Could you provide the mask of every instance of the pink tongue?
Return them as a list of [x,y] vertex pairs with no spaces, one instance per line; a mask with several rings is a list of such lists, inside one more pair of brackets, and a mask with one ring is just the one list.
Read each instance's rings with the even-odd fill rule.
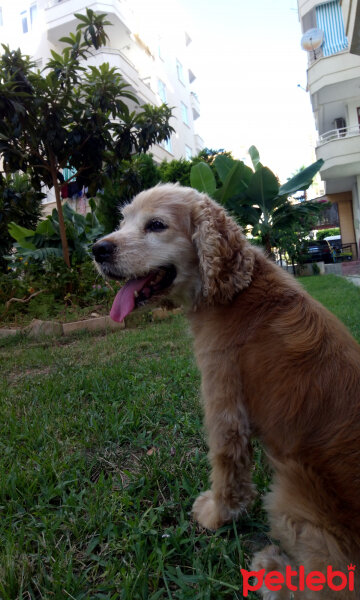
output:
[[155,275],[152,273],[144,278],[130,280],[120,289],[115,298],[110,312],[110,316],[113,321],[120,322],[135,308],[135,301],[134,292],[140,292]]

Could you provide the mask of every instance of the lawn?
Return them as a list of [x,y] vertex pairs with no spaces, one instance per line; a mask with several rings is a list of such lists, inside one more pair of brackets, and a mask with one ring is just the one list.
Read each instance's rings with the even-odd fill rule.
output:
[[[261,506],[261,497],[269,484],[269,474],[263,462],[261,450],[255,442],[254,477],[261,494],[252,509],[237,522],[211,534],[197,526],[190,517],[191,504],[200,490],[208,488],[208,467],[199,398],[199,377],[192,354],[192,344],[186,320],[179,315],[163,322],[105,335],[84,335],[56,340],[9,339],[2,342],[0,350],[1,384],[0,461],[0,598],[4,600],[25,599],[123,599],[130,600],[242,598],[240,566],[248,567],[251,553],[267,543],[267,522]],[[360,290],[340,278],[327,276],[301,279],[309,291],[340,316],[360,340]]]
[[333,275],[327,275],[318,277],[303,277],[299,279],[305,288],[314,298],[322,303],[342,321],[349,329],[354,337],[360,344],[360,288],[354,285],[343,278]]

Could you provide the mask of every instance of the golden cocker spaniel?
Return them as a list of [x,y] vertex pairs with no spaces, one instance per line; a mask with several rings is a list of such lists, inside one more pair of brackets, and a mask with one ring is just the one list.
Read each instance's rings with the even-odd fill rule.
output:
[[[113,320],[121,321],[135,307],[151,300],[167,297],[183,305],[188,312],[194,339],[195,353],[202,377],[202,392],[211,466],[211,489],[200,495],[193,505],[194,518],[204,527],[214,529],[238,516],[253,500],[251,437],[256,436],[263,444],[274,472],[272,487],[265,500],[271,526],[271,536],[279,545],[271,545],[254,556],[252,569],[284,573],[288,565],[326,574],[328,566],[347,573],[350,562],[360,570],[360,348],[342,324],[322,306],[308,295],[298,283],[248,242],[241,229],[223,209],[204,194],[177,185],[165,184],[140,193],[123,211],[124,218],[119,229],[96,243],[93,250],[98,268],[106,277],[128,280],[115,299],[111,313]],[[341,590],[334,592],[324,586],[324,591],[295,592],[295,597],[308,600],[360,598],[359,591]],[[278,591],[269,591],[264,585],[260,591],[269,600],[292,597],[285,585]]]

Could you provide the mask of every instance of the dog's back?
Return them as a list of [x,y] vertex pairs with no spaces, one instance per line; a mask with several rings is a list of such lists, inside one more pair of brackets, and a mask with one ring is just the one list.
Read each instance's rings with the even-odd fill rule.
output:
[[[294,279],[257,252],[252,282],[228,307],[216,307],[211,311],[207,310],[202,322],[201,315],[196,316],[195,348],[224,352],[224,364],[219,364],[218,371],[226,374],[230,351],[239,370],[243,397],[253,431],[263,442],[275,469],[275,490],[281,485],[281,492],[274,491],[266,503],[271,514],[271,506],[276,506],[276,513],[293,508],[293,514],[303,521],[307,519],[315,525],[331,533],[352,556],[360,547],[360,347],[338,319],[308,295]],[[210,327],[212,332],[211,341],[204,343]],[[283,526],[276,527],[276,537],[280,538]]]
[[[285,274],[270,263],[261,261],[263,265],[258,277],[268,288],[267,299],[269,307],[268,318],[244,348],[243,367],[243,378],[249,409],[255,424],[269,451],[280,460],[290,459],[311,470],[323,483],[328,509],[334,512],[329,517],[332,522],[345,524],[353,534],[360,534],[360,347],[338,319],[312,298]],[[287,299],[282,292],[284,282],[287,288],[294,291],[294,297],[289,290]],[[323,512],[323,504],[317,497],[318,510]],[[244,293],[242,301],[251,304]],[[279,303],[273,301],[277,293],[279,297]]]

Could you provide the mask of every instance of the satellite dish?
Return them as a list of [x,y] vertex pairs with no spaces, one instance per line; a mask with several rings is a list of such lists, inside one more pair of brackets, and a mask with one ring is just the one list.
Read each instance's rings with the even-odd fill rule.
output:
[[301,39],[301,48],[309,52],[314,51],[315,56],[315,50],[321,46],[323,42],[324,37],[324,33],[321,29],[317,28],[312,28],[305,32]]

